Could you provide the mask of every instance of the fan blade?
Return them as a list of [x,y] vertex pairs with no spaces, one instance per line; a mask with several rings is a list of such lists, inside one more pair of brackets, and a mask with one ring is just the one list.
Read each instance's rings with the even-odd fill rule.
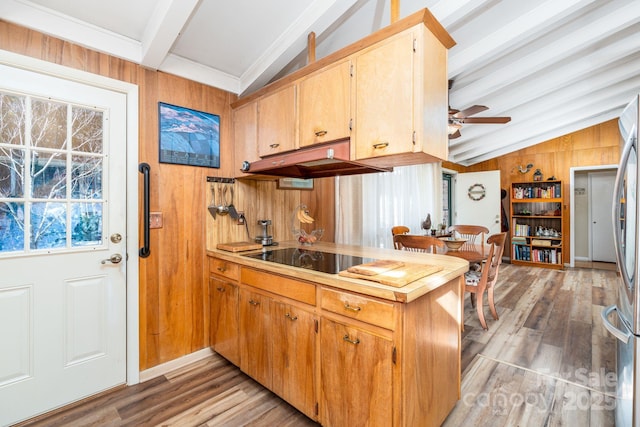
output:
[[458,130],[454,133],[449,135],[449,139],[455,139],[461,136],[461,134],[459,130]]
[[453,117],[458,118],[463,118],[488,110],[488,107],[480,105],[475,105],[465,109],[464,109],[454,114],[453,113]]
[[461,123],[468,124],[503,124],[508,123],[511,119],[511,117],[479,117],[477,118],[461,118],[457,120]]

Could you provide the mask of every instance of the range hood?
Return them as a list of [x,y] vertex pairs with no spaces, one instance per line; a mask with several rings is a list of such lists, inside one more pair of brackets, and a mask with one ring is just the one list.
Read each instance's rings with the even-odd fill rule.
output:
[[273,155],[251,163],[244,162],[241,170],[246,173],[296,178],[318,178],[342,175],[349,175],[392,171],[393,167],[385,167],[373,166],[349,160],[350,156],[350,142],[349,138],[328,143],[318,144],[286,153]]

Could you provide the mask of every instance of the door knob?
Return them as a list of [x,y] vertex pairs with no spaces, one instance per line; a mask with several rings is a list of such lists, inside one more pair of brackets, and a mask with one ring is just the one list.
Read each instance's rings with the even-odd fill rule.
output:
[[115,233],[111,235],[110,240],[114,243],[120,243],[122,240],[122,235],[118,233]]
[[101,264],[105,264],[108,262],[115,264],[117,264],[121,262],[122,260],[122,255],[116,253],[116,254],[111,255],[110,257],[101,261]]

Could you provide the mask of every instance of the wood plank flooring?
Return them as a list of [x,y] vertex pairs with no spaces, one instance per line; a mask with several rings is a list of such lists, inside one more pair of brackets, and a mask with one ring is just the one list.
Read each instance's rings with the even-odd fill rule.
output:
[[[467,295],[465,302],[465,328],[462,341],[463,380],[460,401],[444,423],[446,427],[469,426],[614,426],[615,341],[601,324],[600,313],[603,307],[615,303],[615,287],[616,275],[614,271],[587,269],[548,270],[503,264],[496,288],[496,303],[500,319],[495,322],[485,306],[488,331],[482,329]],[[21,426],[245,426],[318,426],[312,421],[218,356],[214,356],[141,384],[112,391],[42,417],[21,424]]]

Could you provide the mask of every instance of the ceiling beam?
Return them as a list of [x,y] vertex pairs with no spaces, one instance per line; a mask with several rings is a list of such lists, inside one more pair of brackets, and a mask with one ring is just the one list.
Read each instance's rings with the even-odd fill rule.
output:
[[294,58],[306,49],[307,34],[313,32],[319,36],[355,4],[358,0],[315,0],[272,44],[251,66],[240,78],[241,85],[241,92],[251,92],[265,85]]
[[[485,77],[475,80],[472,84],[456,89],[455,85],[450,95],[452,105],[464,108],[458,104],[460,99],[473,103],[486,103],[487,96],[510,84],[518,82],[526,82],[530,85],[529,76],[534,77],[540,72],[556,64],[558,68],[570,68],[575,71],[582,70],[596,69],[625,55],[633,54],[638,48],[637,34],[633,32],[619,42],[613,44],[611,52],[609,46],[601,47],[597,54],[592,53],[589,49],[593,47],[597,47],[599,42],[615,32],[620,32],[640,21],[640,2],[631,2],[626,6],[615,10],[610,14],[598,18],[589,25],[580,27],[576,30],[547,44],[542,45],[536,50],[528,55],[514,58],[508,55],[488,71]],[[584,58],[573,61],[567,61],[568,58],[584,51]],[[554,79],[562,80],[556,76],[557,70],[553,69]],[[576,63],[580,63],[580,68],[576,68]],[[602,58],[593,58],[598,55]]]
[[142,38],[142,52],[140,64],[148,68],[154,69],[158,69],[168,54],[171,48],[199,4],[200,0],[161,0],[157,2],[153,13],[146,25]]
[[33,3],[16,0],[0,0],[0,18],[7,21],[74,43],[87,48],[123,59],[138,63],[141,56],[141,46],[139,42],[130,38],[112,32],[96,26],[70,17]]
[[596,0],[566,0],[562,1],[552,0],[547,0],[528,12],[521,14],[506,25],[499,27],[494,31],[472,43],[464,45],[458,45],[452,48],[448,68],[449,76],[454,77],[472,67],[476,67],[487,62],[489,58],[494,58],[502,54],[509,48],[521,42],[534,33],[538,33],[545,28],[550,28],[557,22],[577,9]]

